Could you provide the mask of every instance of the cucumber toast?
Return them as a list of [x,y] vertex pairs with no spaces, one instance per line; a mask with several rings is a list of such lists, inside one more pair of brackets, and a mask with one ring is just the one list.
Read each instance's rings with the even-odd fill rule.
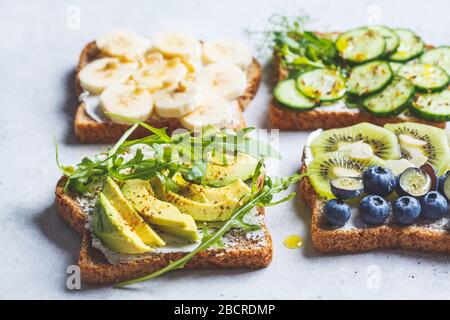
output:
[[410,122],[424,123],[443,128],[446,121],[450,120],[450,102],[448,92],[449,81],[450,49],[446,46],[435,48],[425,45],[422,39],[412,31],[407,29],[394,29],[383,26],[360,27],[341,33],[325,33],[304,31],[300,24],[293,23],[273,33],[273,57],[278,82],[274,90],[274,98],[269,107],[269,117],[272,128],[291,130],[331,129],[366,122],[382,125],[387,123]]

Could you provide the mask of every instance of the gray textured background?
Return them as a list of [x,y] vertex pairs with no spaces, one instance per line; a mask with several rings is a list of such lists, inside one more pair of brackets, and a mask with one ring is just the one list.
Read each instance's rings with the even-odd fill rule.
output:
[[[263,28],[271,12],[294,13],[304,10],[315,19],[310,26],[322,30],[340,30],[365,24],[370,14],[379,10],[381,22],[391,26],[408,27],[418,32],[428,44],[450,44],[450,2],[446,0],[382,1],[288,1],[284,0],[222,1],[201,0],[157,1],[41,1],[0,1],[0,94],[1,99],[0,129],[0,298],[83,298],[90,299],[127,298],[162,299],[180,298],[184,299],[207,298],[219,299],[238,298],[450,298],[449,256],[393,251],[347,255],[320,256],[312,249],[308,233],[309,213],[304,206],[293,201],[268,210],[267,221],[274,240],[274,255],[272,264],[266,269],[257,271],[184,271],[176,272],[130,290],[120,290],[108,288],[85,288],[81,291],[70,291],[65,288],[67,266],[76,263],[80,238],[57,218],[53,204],[55,183],[60,175],[55,165],[52,132],[58,138],[63,163],[74,164],[85,155],[91,155],[102,147],[81,145],[74,140],[72,122],[77,104],[74,87],[74,68],[83,45],[100,34],[116,27],[125,27],[148,36],[159,30],[183,30],[206,40],[221,37],[244,38],[242,30],[247,27],[254,29]],[[285,157],[279,174],[287,174],[297,171],[305,133],[286,132],[281,134],[280,149]],[[270,85],[267,80],[270,73],[266,72],[264,81],[256,98],[246,113],[248,124],[266,128],[266,111],[270,96]],[[299,250],[288,250],[281,243],[288,234],[299,234],[305,237],[305,246]],[[81,24],[79,29],[68,28],[68,12],[72,5],[80,9]]]

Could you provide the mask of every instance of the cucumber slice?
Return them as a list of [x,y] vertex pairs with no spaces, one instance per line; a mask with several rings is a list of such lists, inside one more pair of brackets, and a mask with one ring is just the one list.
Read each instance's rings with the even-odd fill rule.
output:
[[373,30],[380,34],[385,40],[386,42],[385,54],[390,54],[396,51],[400,43],[400,40],[397,34],[391,29],[385,26],[373,26],[368,29]]
[[442,47],[441,47],[429,50],[422,54],[421,58],[420,56],[420,61],[427,64],[436,65],[440,67],[445,70],[447,74],[450,75],[450,47],[446,46]]
[[415,98],[411,107],[411,112],[416,115],[422,118],[437,121],[450,121],[450,90],[447,89],[441,92],[436,93],[432,93],[420,94]]
[[408,107],[414,94],[414,86],[410,81],[401,77],[395,76],[391,83],[382,91],[378,93],[365,98],[362,103],[363,107],[370,112],[378,116],[392,116],[397,115]]
[[423,52],[425,45],[421,38],[411,31],[407,29],[394,29],[395,33],[399,36],[400,43],[397,49],[394,53],[390,55],[389,60],[394,61],[401,62],[408,61],[418,56]]
[[324,102],[337,100],[344,96],[346,92],[346,88],[345,81],[339,71],[331,69],[317,69],[301,74],[298,78],[296,83],[299,90],[306,96],[317,101],[322,101]]
[[355,63],[361,63],[376,59],[384,54],[386,47],[386,41],[380,34],[367,28],[358,28],[346,32],[339,36],[335,43],[336,48],[343,59]]
[[274,95],[277,101],[284,106],[301,111],[312,110],[316,105],[315,101],[303,95],[297,88],[295,79],[287,79],[279,82],[274,90]]
[[414,64],[408,64],[404,66],[398,71],[398,75],[403,77],[411,81],[415,85],[418,90],[425,91],[439,91],[447,87],[450,79],[446,72],[440,67],[427,64],[419,63]]
[[352,69],[349,77],[347,80],[347,84],[348,92],[353,95],[360,96],[371,94],[383,89],[391,81],[393,77],[393,73],[388,63],[384,61],[372,61],[358,66]]
[[400,68],[404,66],[404,64],[403,63],[395,62],[389,62],[389,66],[390,65],[392,71],[396,74],[400,69]]

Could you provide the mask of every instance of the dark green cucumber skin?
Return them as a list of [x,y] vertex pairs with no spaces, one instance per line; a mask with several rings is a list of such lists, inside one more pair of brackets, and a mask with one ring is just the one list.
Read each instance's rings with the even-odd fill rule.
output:
[[[360,95],[356,94],[348,89],[348,94],[355,97],[366,97],[380,92],[386,88],[392,81],[394,79],[394,75],[395,75],[388,61],[384,61],[386,62],[391,73],[391,76],[389,80],[379,88],[375,90],[368,92],[362,95]],[[369,61],[364,63],[359,65],[359,66],[363,66],[373,61]]]
[[415,93],[414,86],[413,89],[410,94],[407,100],[401,105],[395,109],[393,110],[382,112],[374,112],[367,108],[361,100],[361,107],[365,110],[376,116],[381,117],[388,117],[395,116],[399,114],[409,108],[412,104],[414,99]]
[[433,121],[440,122],[450,121],[450,115],[436,115],[421,111],[412,106],[410,109],[411,113],[420,118]]
[[[336,47],[336,51],[338,52],[338,57],[344,62],[346,62],[353,66],[361,65],[365,63],[372,62],[381,58],[384,56],[385,56],[386,48],[386,42],[382,51],[378,56],[364,61],[357,61],[350,59],[344,59],[340,54],[339,50]],[[345,34],[350,31],[354,31],[363,29],[367,29],[367,27],[362,27],[354,29],[345,32],[338,36],[336,39],[335,43]]]
[[282,103],[275,99],[278,105],[279,106],[283,108],[287,109],[291,111],[300,112],[305,112],[310,111],[314,109],[319,106],[319,104],[314,106],[310,108],[300,108],[287,105]]
[[[301,107],[284,102],[279,101],[276,97],[275,91],[277,90],[278,84],[277,85],[274,89],[274,98],[278,104],[278,105],[282,106],[282,107],[301,112],[305,111],[309,111],[317,107],[318,106],[317,102],[314,106]],[[289,80],[290,79],[286,79],[279,82],[279,84],[283,81]],[[294,81],[296,80],[292,79],[290,80],[294,80]]]
[[[302,94],[311,99],[313,99],[317,101],[316,103],[319,104],[319,100],[321,102],[330,102],[337,101],[344,97],[346,93],[346,92],[340,96],[335,98],[325,99],[321,99],[313,98],[309,97],[297,84],[297,88]],[[339,76],[344,83],[346,84],[346,81],[344,77],[340,74],[339,75]],[[298,81],[295,82],[298,83]]]
[[412,102],[410,108],[411,113],[420,118],[433,121],[440,122],[450,121],[450,114],[446,115],[438,115],[423,111],[414,107],[414,102]]
[[450,82],[450,78],[448,75],[447,80],[447,82],[441,86],[432,88],[426,88],[416,85],[414,85],[416,89],[416,91],[424,93],[430,93],[439,92],[445,89],[449,86]]
[[[423,41],[423,39],[421,39],[422,43],[422,50],[416,54],[405,59],[393,59],[392,56],[396,51],[392,52],[387,58],[391,61],[396,62],[406,62],[414,59],[422,55],[425,50],[425,46],[426,47]],[[411,32],[415,34],[417,34],[416,33],[409,29],[401,29],[399,30],[403,30]],[[394,31],[395,33],[395,30]],[[400,43],[399,44],[400,46]]]

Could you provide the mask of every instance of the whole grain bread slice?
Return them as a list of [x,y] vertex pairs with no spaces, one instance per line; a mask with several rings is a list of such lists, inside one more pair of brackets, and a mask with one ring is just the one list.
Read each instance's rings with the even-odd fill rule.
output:
[[[161,269],[169,263],[182,257],[186,252],[152,253],[134,260],[126,260],[116,264],[109,263],[102,252],[92,246],[92,238],[90,232],[86,229],[87,215],[80,206],[73,195],[67,194],[63,190],[66,178],[61,178],[56,187],[56,196],[55,203],[59,216],[78,233],[83,236],[78,263],[81,271],[82,280],[86,283],[114,283],[137,278]],[[259,239],[255,239],[242,235],[235,244],[227,245],[223,248],[210,248],[200,253],[184,266],[189,269],[196,268],[243,268],[254,269],[266,267],[270,264],[272,257],[272,242],[270,234],[263,223],[262,228],[263,236]],[[265,214],[263,208],[258,208],[257,212],[263,219]]]
[[[75,134],[79,141],[85,143],[109,143],[117,141],[120,137],[130,126],[114,123],[110,121],[103,122],[99,122],[91,118],[86,111],[84,102],[78,106],[74,121]],[[239,129],[246,126],[244,117],[242,113],[256,94],[261,81],[261,67],[257,60],[253,59],[246,71],[248,81],[246,91],[236,100],[237,108],[235,118],[231,127],[233,129]],[[102,55],[94,41],[87,44],[82,50],[76,70],[76,89],[78,96],[83,92],[78,76],[79,73],[84,66]],[[150,125],[160,128],[167,127],[169,132],[173,132],[176,129],[183,128],[180,122],[174,118],[161,118],[154,112],[147,121]],[[144,128],[140,128],[132,134],[132,138],[140,138],[144,136],[148,133]]]
[[[434,126],[444,128],[446,123],[426,120],[411,116],[378,117],[364,110],[352,111],[340,111],[330,110],[332,111],[314,109],[309,111],[296,111],[283,106],[278,103],[273,97],[269,105],[269,122],[271,127],[283,130],[295,130],[302,131],[313,130],[321,128],[325,130],[328,129],[339,128],[349,126],[363,122],[367,122],[382,126],[387,123],[416,122]],[[274,53],[273,60],[274,67],[277,82],[287,78],[289,73],[287,69],[283,67],[280,59],[278,55]]]
[[[438,228],[429,223],[425,222],[417,225],[407,226],[401,226],[391,221],[388,224],[374,227],[365,226],[363,227],[341,228],[334,228],[328,227],[323,218],[323,209],[325,204],[325,200],[320,198],[317,194],[308,177],[304,177],[299,184],[299,188],[300,196],[311,209],[312,218],[311,221],[311,234],[313,247],[318,251],[324,253],[329,253],[338,252],[342,253],[349,252],[357,252],[388,248],[393,248],[408,249],[432,252],[450,253],[450,227]],[[301,173],[307,173],[307,165],[304,163],[305,153],[303,153],[301,170]]]

